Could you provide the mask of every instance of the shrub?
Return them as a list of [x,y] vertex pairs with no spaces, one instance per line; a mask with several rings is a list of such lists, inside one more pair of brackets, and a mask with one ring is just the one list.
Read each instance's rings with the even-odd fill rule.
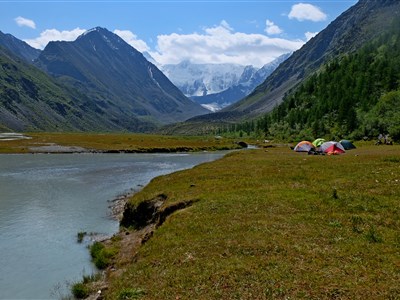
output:
[[81,299],[85,298],[89,296],[89,290],[86,285],[80,282],[73,284],[73,285],[71,289],[72,293],[76,298]]
[[103,244],[99,242],[95,242],[90,248],[90,253],[92,257],[93,261],[97,268],[101,269],[105,269],[110,264],[111,260],[115,255],[118,251],[114,248],[106,248]]

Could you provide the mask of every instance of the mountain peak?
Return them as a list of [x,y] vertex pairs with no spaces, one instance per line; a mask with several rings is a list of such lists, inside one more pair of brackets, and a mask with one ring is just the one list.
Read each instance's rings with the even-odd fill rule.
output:
[[110,31],[109,31],[105,28],[98,26],[96,27],[95,27],[86,31],[77,38],[79,38],[87,35],[93,32],[104,33],[108,33],[106,32],[110,33]]
[[91,48],[96,53],[100,48],[105,49],[110,49],[107,51],[120,51],[136,55],[139,53],[138,51],[128,44],[120,37],[114,33],[105,28],[101,27],[96,27],[88,30],[78,37],[76,41],[84,47]]
[[76,41],[66,42],[56,42],[52,50],[49,44],[39,58],[38,65],[49,73],[56,77],[60,77],[66,83],[78,87],[79,91],[88,96],[95,101],[94,107],[109,114],[111,119],[118,119],[119,123],[126,124],[127,128],[136,130],[147,124],[153,126],[180,121],[207,112],[201,106],[186,98],[154,65],[149,63],[142,54],[127,43],[117,35],[101,27],[95,27],[82,34]]

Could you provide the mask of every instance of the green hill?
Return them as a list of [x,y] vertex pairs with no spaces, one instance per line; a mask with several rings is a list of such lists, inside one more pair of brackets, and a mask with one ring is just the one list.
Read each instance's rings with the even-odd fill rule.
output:
[[[390,134],[396,139],[400,139],[400,129],[397,124],[400,119],[400,68],[400,23],[397,22],[392,31],[386,34],[352,54],[331,61],[319,74],[315,74],[307,80],[291,95],[285,98],[284,102],[274,110],[271,116],[271,123],[280,124],[274,127],[288,127],[294,131],[311,130],[312,136],[351,137],[358,139],[376,136],[380,133]],[[384,104],[385,111],[381,110]]]

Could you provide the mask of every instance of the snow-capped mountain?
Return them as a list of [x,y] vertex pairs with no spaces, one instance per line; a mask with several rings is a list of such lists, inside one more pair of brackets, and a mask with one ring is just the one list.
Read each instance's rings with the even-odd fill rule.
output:
[[265,65],[260,69],[257,69],[252,66],[246,66],[243,71],[237,83],[218,93],[201,96],[192,96],[191,98],[202,105],[204,107],[214,112],[232,104],[248,95],[259,85],[284,61],[292,54],[288,53],[281,56],[269,63]]
[[239,83],[244,70],[245,70],[245,66],[233,64],[194,64],[187,60],[175,65],[169,64],[161,67],[161,71],[188,97],[199,96],[203,96],[218,93],[227,89],[230,87]]

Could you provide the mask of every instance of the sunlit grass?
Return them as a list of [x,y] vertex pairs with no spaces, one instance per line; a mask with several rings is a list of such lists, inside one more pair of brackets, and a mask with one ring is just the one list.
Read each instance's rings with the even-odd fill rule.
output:
[[141,247],[133,262],[127,266],[124,273],[110,277],[110,284],[106,299],[117,299],[122,291],[132,289],[144,290],[143,299],[398,299],[400,295],[400,198],[400,146],[364,146],[340,156],[314,156],[296,153],[285,147],[243,151],[232,153],[220,160],[198,166],[193,169],[156,178],[129,201],[133,204],[163,194],[167,196],[166,206],[182,201],[197,200],[192,206],[174,213],[155,232],[152,238]]

